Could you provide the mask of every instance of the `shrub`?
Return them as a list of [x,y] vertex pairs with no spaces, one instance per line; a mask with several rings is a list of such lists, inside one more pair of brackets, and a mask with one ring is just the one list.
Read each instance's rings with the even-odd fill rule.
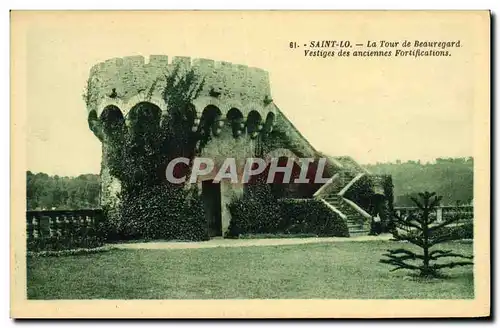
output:
[[465,223],[460,225],[447,227],[444,227],[432,233],[432,237],[437,239],[437,238],[441,239],[444,238],[448,240],[456,240],[469,239],[473,239],[473,222],[468,222],[470,223]]
[[319,236],[329,236],[348,237],[349,235],[347,224],[343,219],[333,212],[324,204],[320,201],[313,199],[304,199],[300,200],[292,199],[285,199],[280,201],[281,207],[281,219],[279,225],[279,230],[285,233],[298,234],[315,234]]
[[286,199],[278,200],[267,194],[270,190],[262,189],[257,193],[258,197],[254,194],[246,194],[242,198],[234,200],[229,206],[232,217],[228,235],[234,237],[241,236],[245,239],[252,235],[263,236],[271,235],[274,236],[330,236],[349,237],[348,226],[345,221],[329,209],[320,201],[312,199]]
[[28,241],[27,248],[28,251],[36,252],[45,251],[59,251],[75,249],[80,248],[84,249],[88,249],[100,247],[104,245],[104,238],[97,236],[85,236],[71,235],[69,236],[55,236],[43,238],[32,239]]
[[164,185],[158,185],[146,188],[137,193],[128,195],[122,199],[120,212],[121,214],[119,222],[113,228],[116,232],[116,236],[120,239],[143,239],[150,240],[154,239],[177,240],[208,240],[207,222],[205,218],[203,205],[198,196],[196,187],[189,191],[179,187]]
[[247,190],[241,198],[234,199],[228,206],[231,216],[231,221],[228,230],[227,237],[236,237],[242,234],[274,233],[278,232],[278,226],[280,219],[280,207],[276,200],[272,194],[270,188],[267,184],[257,184],[253,185],[249,185]]

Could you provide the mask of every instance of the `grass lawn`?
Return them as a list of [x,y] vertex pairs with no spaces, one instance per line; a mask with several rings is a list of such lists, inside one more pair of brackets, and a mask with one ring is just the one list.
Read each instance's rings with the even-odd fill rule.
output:
[[[118,250],[88,255],[28,258],[28,299],[152,299],[277,298],[386,299],[402,298],[441,299],[447,298],[460,299],[474,297],[473,266],[455,268],[447,271],[448,278],[438,280],[420,281],[408,276],[408,271],[389,272],[390,266],[378,262],[385,250],[402,246],[396,242],[382,241],[345,242],[322,244],[168,250]],[[472,243],[456,243],[445,244],[442,249],[450,249],[463,254],[472,254]]]

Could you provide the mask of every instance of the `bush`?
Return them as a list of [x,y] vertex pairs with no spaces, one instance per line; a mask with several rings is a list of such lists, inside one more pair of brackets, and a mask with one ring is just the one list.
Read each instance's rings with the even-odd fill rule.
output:
[[469,239],[473,239],[473,223],[471,222],[455,226],[444,227],[437,231],[433,232],[432,237],[442,239],[440,238],[445,238],[448,240],[456,240]]
[[100,247],[104,245],[104,239],[99,236],[85,236],[71,235],[69,236],[56,236],[44,238],[32,239],[28,241],[27,248],[28,251],[36,252],[45,251],[59,251],[75,249],[88,249]]
[[299,200],[291,199],[281,200],[281,219],[279,225],[279,230],[285,233],[296,234],[315,234],[319,236],[329,236],[348,237],[349,235],[347,224],[343,219],[333,212],[324,204],[320,201],[313,199],[305,199]]
[[270,194],[270,190],[265,189],[267,186],[261,186],[260,192],[246,194],[241,198],[234,200],[229,206],[232,217],[228,235],[234,237],[242,236],[242,238],[247,238],[252,235],[263,236],[286,236],[290,237],[297,236],[330,236],[349,237],[348,226],[345,221],[329,209],[320,201],[312,199],[303,200],[289,199],[283,199],[279,201]]
[[231,214],[231,221],[228,230],[227,237],[237,237],[241,234],[277,233],[280,219],[280,207],[276,200],[272,194],[270,188],[267,184],[257,184],[255,185],[249,185],[247,190],[241,198],[235,199],[228,205],[229,210]]
[[156,239],[175,240],[191,240],[196,241],[209,239],[206,219],[204,213],[203,205],[198,196],[196,187],[189,191],[179,187],[164,185],[158,185],[143,189],[138,193],[129,195],[123,198],[120,205],[120,220],[111,227],[115,232],[115,236],[120,239],[130,240],[131,239],[139,239],[152,240]]

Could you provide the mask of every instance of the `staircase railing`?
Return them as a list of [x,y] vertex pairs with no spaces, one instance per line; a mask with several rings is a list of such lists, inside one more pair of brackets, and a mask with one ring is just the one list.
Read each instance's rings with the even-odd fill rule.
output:
[[348,190],[360,179],[367,174],[363,173],[360,173],[354,177],[348,184],[344,186],[340,192],[338,192],[339,197],[340,196],[343,196],[347,190]]
[[335,207],[333,206],[329,203],[323,199],[320,199],[325,205],[337,214],[344,220],[348,219],[347,218],[347,216]]
[[339,173],[336,173],[312,195],[316,198],[323,196],[323,195],[327,195],[332,191],[335,186],[334,182],[339,179],[340,175]]
[[360,214],[366,219],[371,219],[372,217],[372,216],[360,207],[357,204],[350,200],[346,198],[343,198],[343,201],[350,205],[350,206]]

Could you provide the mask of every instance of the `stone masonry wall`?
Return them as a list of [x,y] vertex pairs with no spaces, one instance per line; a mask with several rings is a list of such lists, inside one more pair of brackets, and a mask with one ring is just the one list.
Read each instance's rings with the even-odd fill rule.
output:
[[232,107],[265,107],[267,100],[271,98],[268,73],[262,69],[207,59],[192,59],[188,57],[173,57],[170,63],[167,56],[159,55],[151,55],[147,63],[143,56],[135,56],[111,59],[93,66],[91,70],[87,88],[87,107],[89,112],[95,111],[98,117],[106,105],[110,103],[117,105],[123,111],[124,115],[138,102],[147,97],[164,111],[166,110],[161,94],[165,84],[165,75],[170,73],[177,64],[181,70],[193,69],[199,77],[204,79],[204,87],[199,97],[209,96],[212,91],[220,93],[219,99],[224,100]]

